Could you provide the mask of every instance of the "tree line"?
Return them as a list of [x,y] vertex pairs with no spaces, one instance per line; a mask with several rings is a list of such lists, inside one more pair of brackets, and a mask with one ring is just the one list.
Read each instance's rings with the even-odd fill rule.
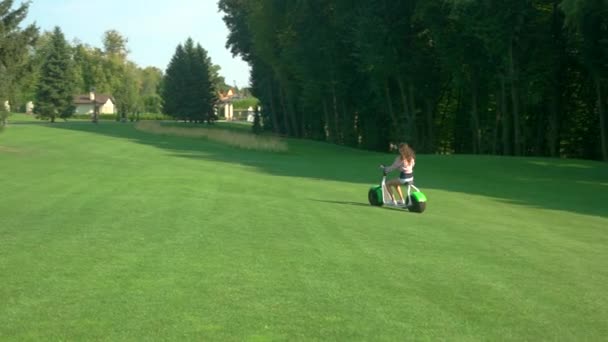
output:
[[[176,103],[174,98],[163,97],[167,92],[164,88],[165,82],[171,86],[171,68],[166,75],[156,67],[141,68],[129,59],[128,39],[115,30],[107,30],[102,37],[103,48],[93,47],[77,41],[71,43],[67,41],[61,29],[57,26],[53,31],[40,33],[38,28],[33,25],[23,28],[19,26],[26,17],[29,3],[24,3],[15,8],[13,0],[0,0],[0,96],[1,104],[8,100],[13,111],[25,111],[26,103],[34,101],[34,110],[39,116],[53,121],[57,118],[66,118],[74,114],[73,96],[79,94],[88,94],[93,88],[96,93],[113,95],[115,102],[118,118],[137,113],[163,113],[182,118],[181,106],[171,106]],[[219,75],[220,67],[212,63],[205,50],[199,45],[189,47],[187,42],[186,47],[191,48],[200,56],[200,62],[187,76],[191,78],[204,75],[204,81],[210,84],[212,89],[224,91],[229,88],[223,77]],[[170,88],[188,97],[178,99],[191,109],[197,105],[200,112],[205,112],[210,103],[201,103],[201,97],[194,94],[195,90],[189,87],[201,85],[189,83],[180,83],[179,88]],[[214,94],[210,94],[206,100],[211,101]],[[4,110],[4,106],[0,106],[0,113]]]
[[219,7],[230,32],[227,43],[233,54],[240,56],[252,66],[251,84],[253,93],[262,103],[263,128],[283,135],[323,140],[355,147],[385,151],[398,141],[407,141],[420,151],[430,153],[460,153],[583,158],[608,160],[608,0],[485,0],[481,1],[459,0],[356,1],[334,0],[287,1],[267,0],[219,0]]
[[6,118],[8,114],[5,106],[5,102],[14,92],[14,88],[27,72],[27,64],[25,61],[28,48],[33,46],[39,31],[34,25],[30,25],[23,29],[18,27],[25,17],[27,13],[27,5],[23,5],[13,10],[13,1],[3,0],[0,3],[0,128],[4,125]]

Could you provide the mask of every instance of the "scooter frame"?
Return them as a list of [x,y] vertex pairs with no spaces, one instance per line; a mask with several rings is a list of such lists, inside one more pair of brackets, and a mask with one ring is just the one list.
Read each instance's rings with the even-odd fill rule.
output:
[[410,182],[407,183],[407,196],[404,197],[405,203],[401,205],[397,204],[392,204],[394,203],[390,195],[390,192],[386,183],[387,174],[383,172],[383,176],[381,184],[382,195],[384,204],[389,207],[406,208],[410,207],[413,202],[411,198],[411,190],[413,189],[416,191],[420,192],[419,188],[418,188]]

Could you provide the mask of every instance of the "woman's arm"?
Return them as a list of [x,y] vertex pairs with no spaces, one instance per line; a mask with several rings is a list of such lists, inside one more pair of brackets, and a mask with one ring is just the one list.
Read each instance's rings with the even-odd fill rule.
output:
[[399,156],[397,156],[395,160],[391,166],[385,168],[385,172],[387,173],[391,172],[399,167],[402,163],[402,162]]

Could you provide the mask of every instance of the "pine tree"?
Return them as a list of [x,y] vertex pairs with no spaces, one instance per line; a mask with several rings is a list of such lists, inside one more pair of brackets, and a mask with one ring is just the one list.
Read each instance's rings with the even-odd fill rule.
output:
[[198,92],[197,81],[199,77],[197,74],[198,70],[198,64],[195,59],[195,51],[193,39],[188,38],[184,44],[185,60],[185,73],[182,77],[183,81],[183,86],[180,92],[185,100],[180,105],[180,106],[184,116],[188,121],[195,122],[201,121],[201,115],[199,114],[200,100],[197,96]]
[[50,119],[53,123],[57,117],[66,118],[70,116],[74,113],[73,98],[73,89],[74,87],[70,49],[60,28],[55,26],[52,36],[50,50],[46,60],[42,66],[40,78],[36,94],[36,99],[35,110],[41,117]]
[[200,120],[209,123],[216,120],[213,109],[216,99],[212,78],[211,61],[205,49],[204,50],[200,44],[197,44],[194,53],[194,59],[193,72],[196,77],[195,78],[196,85],[195,86],[196,92],[195,96],[198,100],[198,110],[201,115]]
[[195,45],[192,39],[188,38],[183,46],[179,44],[166,71],[163,83],[162,95],[164,113],[177,119],[198,122],[211,122],[215,120],[213,109],[216,99],[212,79],[211,62],[206,52],[199,44]]
[[182,92],[184,88],[185,84],[184,78],[187,72],[186,57],[183,47],[180,43],[177,47],[175,52],[166,71],[162,84],[161,96],[163,101],[163,112],[167,115],[174,117],[176,119],[186,119],[182,114],[182,110],[181,104],[185,102],[185,99]]

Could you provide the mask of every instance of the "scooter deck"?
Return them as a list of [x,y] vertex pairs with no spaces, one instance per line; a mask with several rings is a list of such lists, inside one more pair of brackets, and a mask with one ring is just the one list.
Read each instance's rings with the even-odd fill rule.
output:
[[384,203],[383,205],[387,207],[398,208],[407,209],[411,207],[411,205],[401,204]]

